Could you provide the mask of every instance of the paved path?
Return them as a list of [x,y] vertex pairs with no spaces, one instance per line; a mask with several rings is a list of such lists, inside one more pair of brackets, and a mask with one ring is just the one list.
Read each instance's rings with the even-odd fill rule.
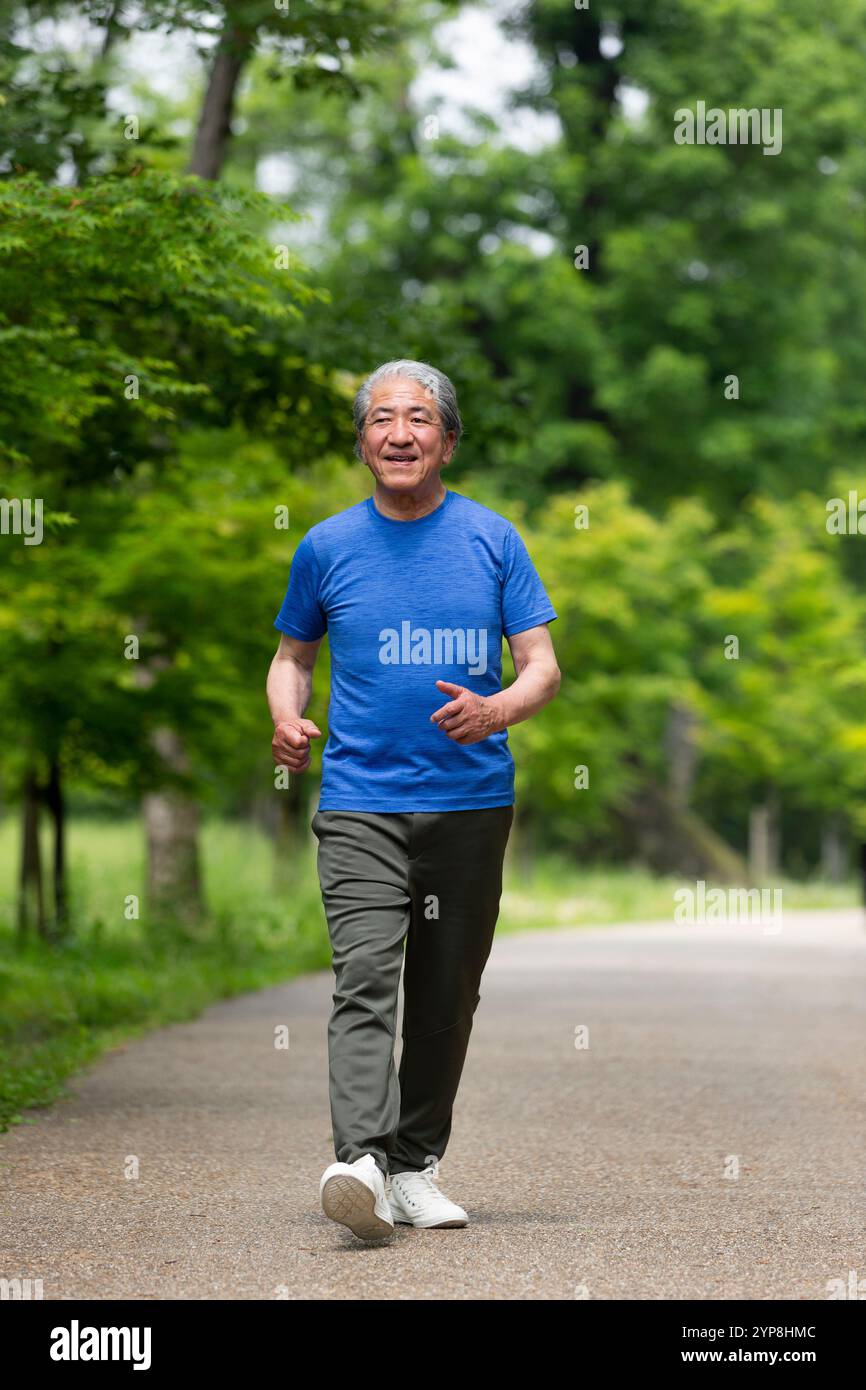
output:
[[[327,1094],[326,1026],[333,977],[327,972],[214,1006],[197,1021],[164,1029],[108,1054],[71,1084],[71,1097],[0,1138],[0,1277],[42,1278],[45,1298],[109,1298],[666,1299],[695,1298],[824,1299],[828,1279],[866,1278],[866,923],[855,911],[786,915],[780,935],[764,935],[760,928],[656,925],[531,932],[497,939],[485,976],[449,1148],[441,1166],[442,1186],[471,1213],[467,1229],[425,1232],[403,1227],[391,1242],[367,1246],[324,1218],[318,1206],[318,1177],[333,1157]],[[274,1028],[290,1028],[289,1051],[273,1048]],[[575,1027],[588,1026],[590,1047],[575,1049]],[[123,1176],[129,1155],[139,1159],[138,1178]],[[739,1177],[724,1176],[731,1155],[739,1163]]]

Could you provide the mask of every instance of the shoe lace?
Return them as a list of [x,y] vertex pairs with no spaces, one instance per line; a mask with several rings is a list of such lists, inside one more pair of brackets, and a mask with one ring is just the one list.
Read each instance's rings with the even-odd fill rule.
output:
[[422,1185],[434,1192],[438,1192],[436,1181],[438,1177],[438,1161],[437,1159],[418,1172],[409,1172],[399,1175],[400,1182],[410,1191],[419,1189]]
[[426,1166],[419,1176],[424,1179],[433,1186],[435,1186],[439,1175],[438,1160],[435,1160]]

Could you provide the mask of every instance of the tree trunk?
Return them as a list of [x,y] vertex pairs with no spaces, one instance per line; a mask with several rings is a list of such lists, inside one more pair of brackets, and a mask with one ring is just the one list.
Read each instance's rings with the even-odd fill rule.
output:
[[[145,827],[147,851],[146,889],[148,905],[157,918],[179,918],[190,921],[200,915],[203,908],[198,843],[200,817],[198,805],[180,786],[170,784],[147,792],[142,798],[142,811]],[[152,747],[169,770],[182,778],[188,773],[189,764],[182,737],[174,728],[163,726],[155,729],[150,735]],[[160,674],[171,667],[172,658],[163,652],[135,662],[135,681],[143,689],[151,689]],[[134,630],[141,634],[147,633],[148,623],[145,617],[139,616]]]
[[822,828],[821,857],[822,876],[826,881],[834,883],[842,882],[846,876],[848,865],[848,848],[844,834],[841,819],[834,815],[827,820]]
[[298,856],[304,852],[307,841],[307,801],[302,779],[305,774],[289,776],[289,787],[276,791],[278,815],[274,841],[275,847],[274,878],[275,886],[279,889],[290,887],[297,872]]
[[[584,90],[590,93],[586,130],[576,129],[573,120],[566,123],[568,142],[571,148],[585,149],[587,136],[592,147],[601,148],[609,135],[611,125],[616,114],[617,88],[623,73],[619,62],[605,58],[601,51],[602,19],[587,9],[576,10],[572,16],[571,48],[578,61],[578,72],[584,74]],[[582,226],[588,229],[587,234],[575,237],[575,241],[587,243],[592,273],[596,277],[601,269],[602,251],[599,232],[607,200],[600,179],[588,177],[582,205]],[[562,119],[562,102],[558,111]]]
[[69,925],[66,873],[65,832],[65,809],[59,760],[56,754],[51,758],[46,796],[46,804],[52,819],[54,832],[53,851],[54,929],[58,936],[66,935]]
[[46,936],[46,928],[39,833],[40,792],[35,770],[29,767],[25,775],[23,791],[22,822],[22,836],[18,909],[18,933],[23,938],[28,934],[31,925],[32,909],[35,908],[35,919],[37,931],[42,938]]
[[537,861],[539,850],[539,819],[535,811],[528,805],[528,798],[524,803],[515,805],[514,815],[508,841],[506,847],[504,863],[507,867],[509,872],[521,877],[531,876]]
[[697,751],[695,739],[697,720],[693,712],[685,705],[675,701],[669,708],[665,740],[665,753],[667,765],[667,778],[668,792],[672,805],[678,809],[685,810],[689,808],[697,765]]
[[[200,815],[198,804],[176,788],[166,788],[147,793],[142,801],[147,843],[147,884],[148,906],[159,916],[194,918],[200,914],[202,907],[198,842]],[[181,738],[175,730],[164,728],[154,732],[153,740],[156,751],[173,772],[184,775],[189,767]]]
[[777,793],[771,790],[762,804],[753,807],[750,812],[749,827],[749,865],[751,874],[757,882],[762,883],[769,877],[777,875],[779,871],[780,850],[779,839],[779,809]]
[[741,856],[734,850],[694,812],[677,804],[667,789],[647,782],[622,814],[630,837],[634,839],[641,861],[657,873],[699,878],[736,885],[746,884],[749,878],[747,867]]
[[122,0],[118,0],[111,5],[106,15],[104,23],[103,37],[99,55],[100,61],[105,62],[108,58],[117,37],[122,31],[122,26],[120,22],[120,16],[122,8]]
[[237,87],[244,66],[252,52],[255,34],[241,28],[228,12],[225,28],[218,42],[201,110],[188,172],[209,180],[218,179],[225,160]]

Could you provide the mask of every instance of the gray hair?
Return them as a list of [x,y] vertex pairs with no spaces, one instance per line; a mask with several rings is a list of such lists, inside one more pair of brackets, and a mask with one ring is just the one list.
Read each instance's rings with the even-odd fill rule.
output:
[[456,389],[450,379],[436,368],[426,363],[409,359],[400,359],[387,362],[376,368],[362,383],[355,396],[353,408],[353,415],[356,437],[354,453],[363,462],[363,455],[357,435],[362,435],[373,388],[386,377],[406,377],[423,385],[429,397],[435,401],[441,418],[443,439],[451,431],[455,432],[455,452],[464,428],[458,409]]

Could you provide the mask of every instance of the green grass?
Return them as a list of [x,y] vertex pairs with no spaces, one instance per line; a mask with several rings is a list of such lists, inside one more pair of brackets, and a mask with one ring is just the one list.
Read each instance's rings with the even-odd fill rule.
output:
[[25,1110],[49,1103],[62,1093],[65,1079],[111,1046],[157,1026],[193,1017],[215,1000],[280,982],[302,972],[329,967],[330,950],[315,873],[313,844],[306,847],[286,887],[273,889],[274,852],[265,834],[245,825],[215,823],[205,826],[202,836],[203,866],[209,913],[193,931],[158,929],[144,920],[126,920],[123,907],[129,894],[142,898],[143,847],[140,827],[134,823],[79,821],[70,826],[69,857],[73,900],[73,932],[68,943],[51,946],[31,938],[22,949],[13,932],[18,830],[8,819],[0,825],[0,1130],[22,1121]]
[[[276,984],[306,971],[330,967],[330,949],[315,872],[315,841],[310,837],[293,863],[288,883],[274,887],[274,847],[261,831],[246,824],[211,822],[202,829],[202,854],[208,914],[192,931],[171,931],[123,916],[126,899],[133,893],[143,902],[143,836],[138,822],[79,819],[70,825],[69,848],[73,932],[67,944],[51,946],[31,939],[22,947],[15,939],[14,919],[18,850],[18,825],[9,817],[0,822],[0,1130],[27,1120],[27,1110],[48,1104],[63,1093],[65,1080],[112,1046],[157,1026],[194,1017],[214,1000]],[[657,878],[638,868],[585,868],[560,858],[543,858],[529,868],[515,863],[508,867],[498,932],[505,933],[528,928],[673,918],[674,893],[682,880]],[[854,885],[783,884],[787,909],[852,906],[858,902]]]
[[[640,867],[581,867],[560,857],[539,857],[522,875],[513,866],[505,881],[498,932],[536,927],[575,926],[635,921],[674,920],[674,893],[681,887],[694,887],[694,881],[676,877],[659,877]],[[858,906],[859,900],[856,882],[834,884],[773,879],[773,887],[781,887],[784,910],[828,909]]]

